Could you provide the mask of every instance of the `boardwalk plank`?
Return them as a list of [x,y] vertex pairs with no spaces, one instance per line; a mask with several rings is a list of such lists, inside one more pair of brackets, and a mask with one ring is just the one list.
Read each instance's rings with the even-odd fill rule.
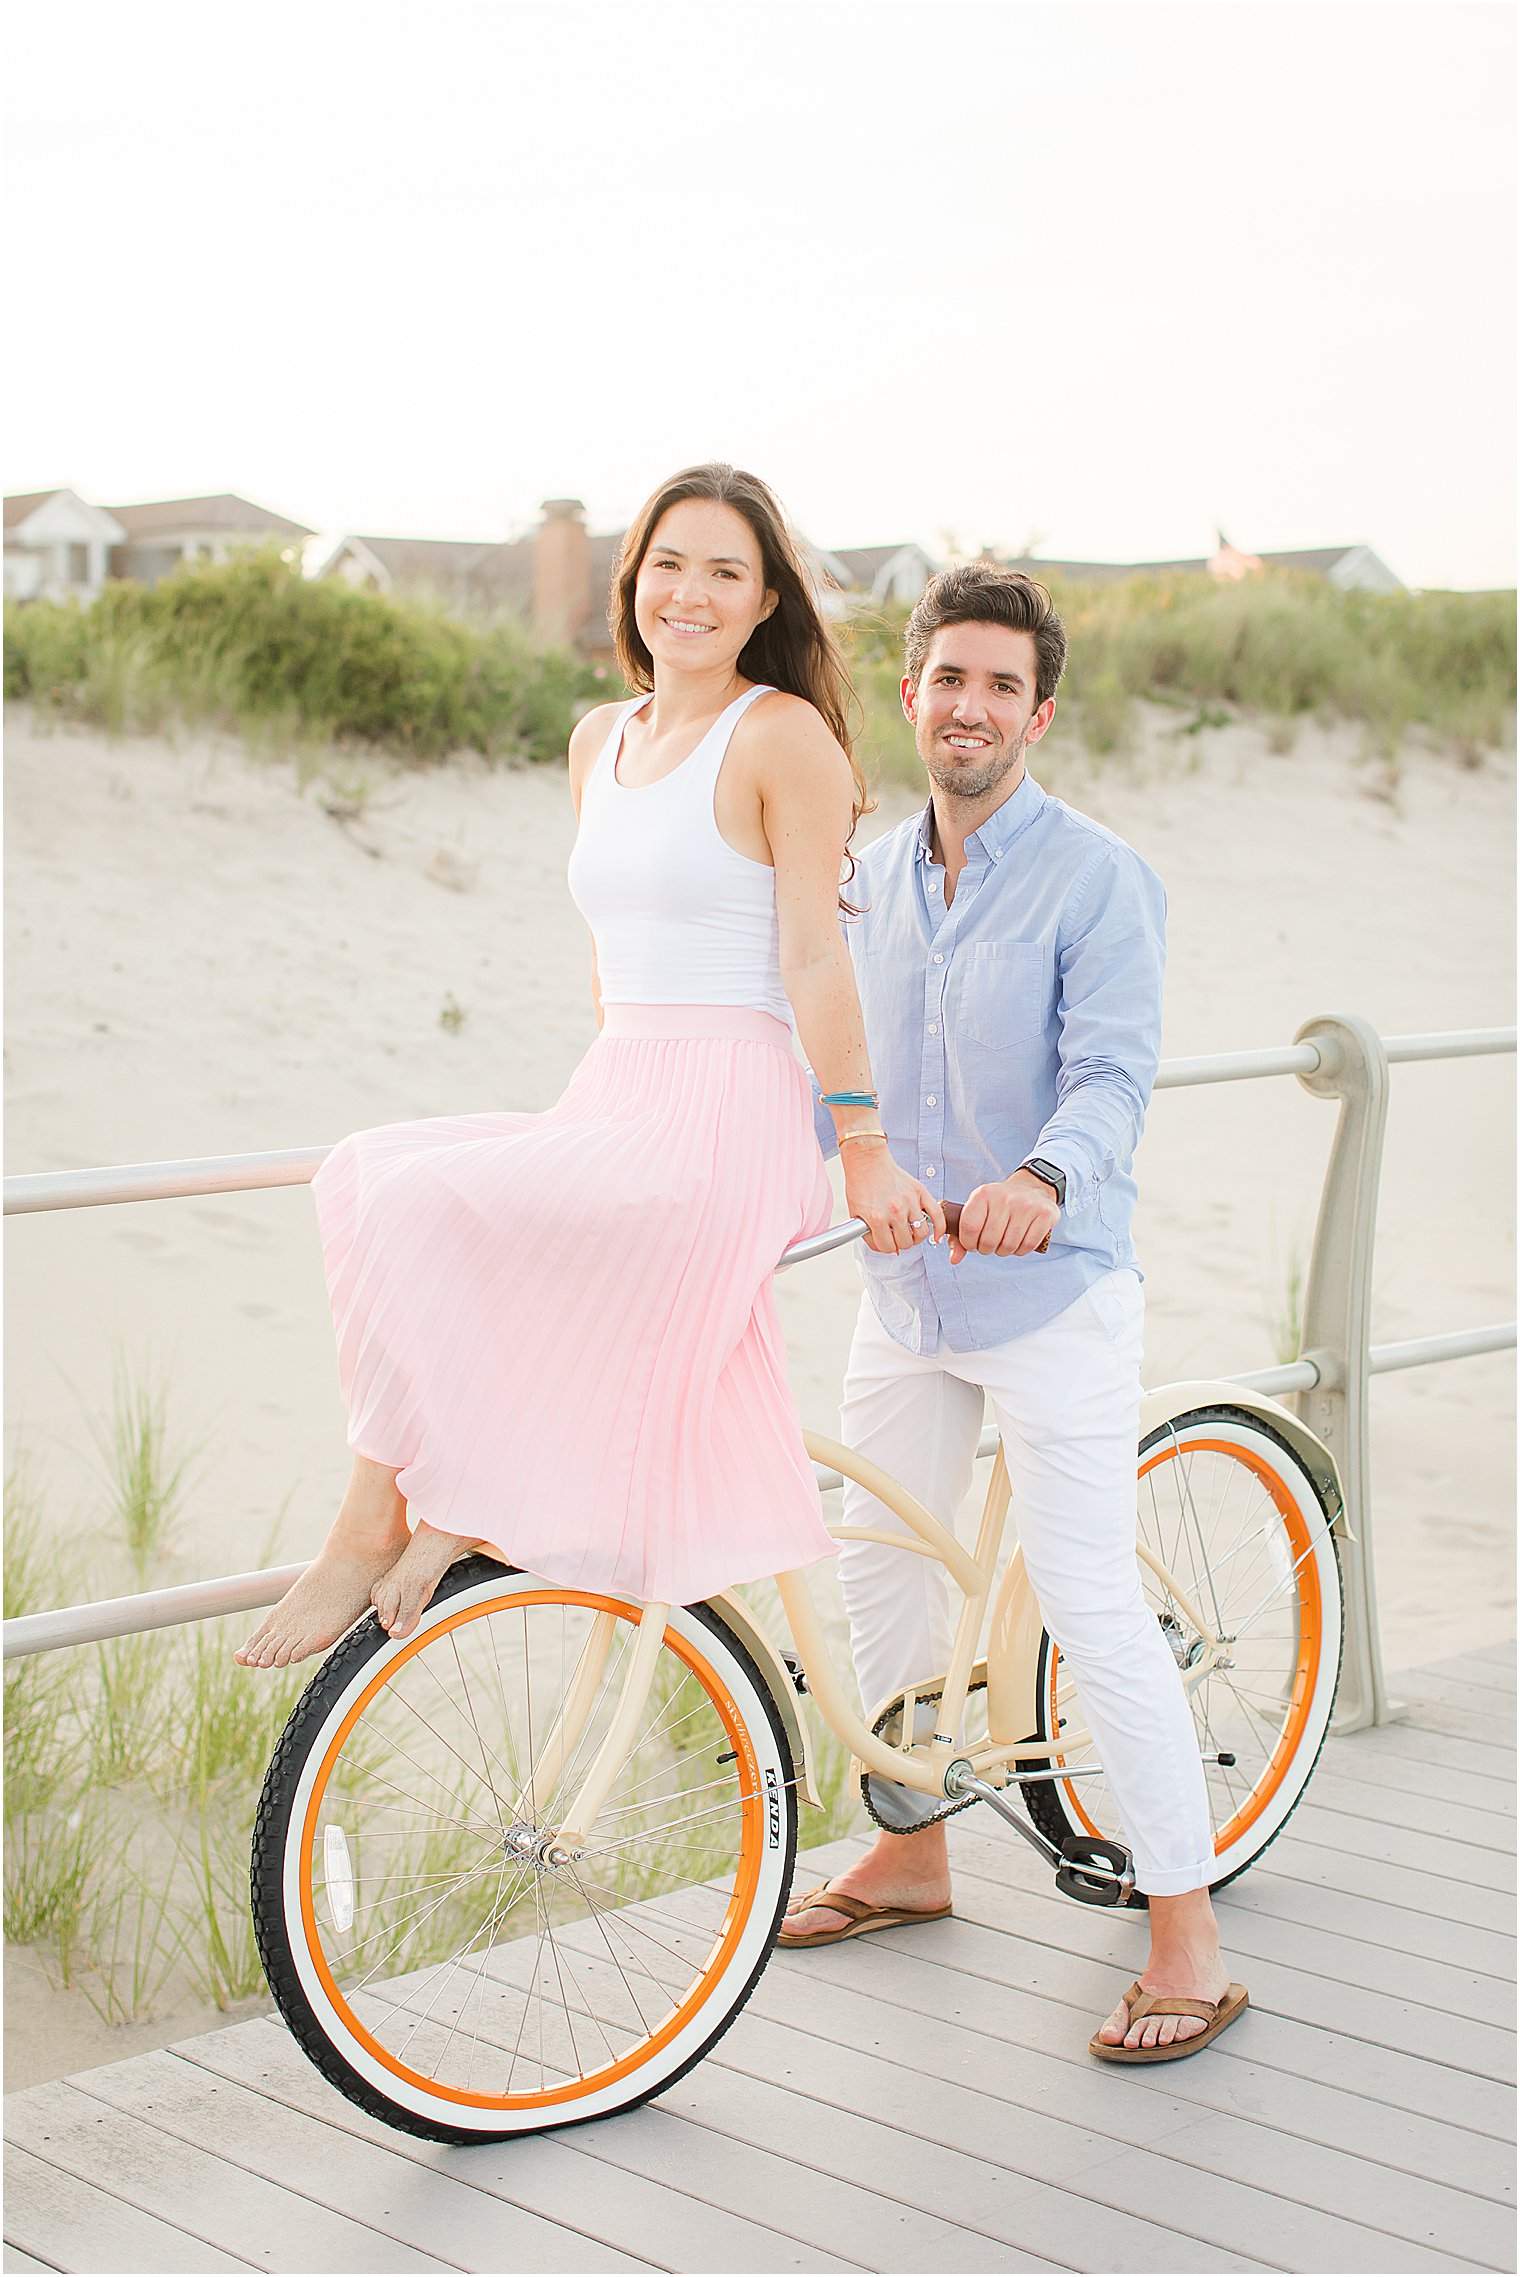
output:
[[[994,2082],[1002,2102],[1019,2106],[1017,2153],[1005,2161],[1086,2195],[1089,2171],[1104,2172],[1098,2125],[1134,2142],[1136,2122],[1169,2157],[1180,2125],[1189,2135],[1198,2122],[1167,2097],[1135,2098],[1130,2075],[1104,2074],[1083,2081],[1064,2118],[1052,2121],[1051,2091],[1074,2085],[1070,2070],[1030,2078],[1030,2050],[999,2044],[979,2027],[935,2012],[935,1994],[948,1988],[945,1973],[921,1959],[929,1933],[921,1933],[903,1968],[941,1982],[907,2014],[904,1999],[871,2000],[837,1992],[826,2002],[806,1969],[812,1954],[785,1956],[803,1966],[766,1988],[768,2011],[763,2023],[752,2010],[723,2044],[715,2060],[749,2070],[770,2043],[763,2076],[823,2093],[843,2049],[951,2084]],[[1432,2179],[1391,2167],[1382,2158],[1353,2155],[1338,2137],[1330,2145],[1304,2134],[1291,2143],[1269,2124],[1225,2112],[1218,2121],[1227,2143],[1209,2167],[1316,2209],[1328,2206],[1366,2228],[1395,2232],[1411,2244],[1425,2244],[1427,2221],[1443,2224],[1452,2252],[1482,2261],[1510,2212],[1450,2186],[1449,2174]],[[609,1966],[596,1955],[593,1935],[569,1933],[578,1952],[577,1975],[588,1985]],[[1494,2146],[1474,2139],[1471,2153],[1498,2167]],[[1249,2044],[1249,2016],[1231,2034],[1231,2042]],[[940,1943],[953,1923],[936,1925],[932,1941]],[[1102,2119],[1093,2108],[1107,2089],[1109,2099]],[[1456,2130],[1447,2129],[1447,2150],[1457,2148]]]
[[[777,2023],[806,2026],[865,2048],[880,2042],[880,2012],[895,2007],[970,2027],[1002,2045],[980,2059],[1008,2099],[1141,2147],[1177,2129],[1191,2106],[1204,2105],[1422,2176],[1511,2204],[1513,2158],[1508,2145],[1456,2122],[1449,2095],[1441,2119],[1391,2108],[1384,2101],[1265,2066],[1252,2055],[1263,2019],[1254,2013],[1222,2039],[1210,2060],[1119,2072],[1093,2065],[1080,2029],[1061,2022],[1062,2009],[1012,1984],[956,1982],[952,1973],[934,1971],[915,1949],[883,1937],[779,1957],[755,1996]],[[794,1984],[788,1999],[773,1982],[785,1962]]]
[[1290,1849],[1307,1841],[1351,1857],[1410,1870],[1513,1897],[1516,1878],[1513,1848],[1502,1852],[1474,1844],[1459,1836],[1440,1836],[1421,1825],[1378,1825],[1362,1817],[1339,1812],[1321,1802],[1317,1782],[1294,1815],[1287,1838]]
[[[1510,2016],[1514,2005],[1510,1982],[1420,1954],[1410,1933],[1405,1944],[1389,1948],[1353,1936],[1342,1930],[1320,1930],[1294,1918],[1284,1918],[1269,1889],[1253,1874],[1230,1886],[1216,1901],[1230,1952],[1242,1961],[1256,1958],[1279,1961],[1306,1973],[1357,1983],[1378,1992],[1398,1992],[1421,2003],[1482,2022]],[[1037,1865],[1031,1883],[1019,1882],[1020,1906],[1010,1925],[1021,1935],[1058,1945],[1070,1943],[1065,1924],[1072,1903],[1045,1886]],[[958,1881],[970,1877],[1000,1888],[996,1840],[973,1849],[976,1837],[958,1836],[953,1853]],[[1500,1955],[1504,1942],[1483,1932]]]
[[1043,2240],[1069,2266],[1136,2271],[1179,2271],[1259,2268],[1271,2265],[1227,2253],[1162,2225],[1105,2207],[1081,2209],[1062,2188],[997,2170],[959,2148],[923,2140],[899,2086],[894,2108],[908,2126],[819,2103],[809,2094],[718,2061],[691,2075],[660,2101],[705,2126],[761,2140],[786,2160],[831,2174],[863,2175],[896,2197],[953,2209],[975,2235]]
[[[781,2155],[759,2138],[761,2093],[750,2080],[742,2082],[743,2106],[734,2129],[714,2130],[707,2117],[731,2073],[705,2065],[679,2108],[670,2094],[638,2112],[592,2124],[578,2137],[576,2146],[618,2168],[660,2185],[691,2191],[699,2178],[704,2198],[785,2223],[789,2231],[875,2272],[1050,2271],[1066,2266],[1021,2249],[1018,2192],[1008,2191],[1003,2223],[995,2235],[978,2232],[961,2197],[939,2197],[939,2206],[954,2205],[955,2223],[925,2209],[920,2192],[904,2180],[901,2162],[918,2151],[913,2140],[861,2122],[866,2161],[857,2164],[839,2152],[843,2116],[793,2095],[780,2098],[800,2111],[791,2131],[808,2143],[810,2158]],[[1169,2238],[1167,2266],[1180,2266],[1170,2256],[1176,2241]]]
[[1417,1691],[1421,1678],[1434,1675],[1465,1682],[1472,1686],[1507,1691],[1512,1697],[1517,1689],[1517,1664],[1514,1644],[1479,1650],[1426,1664],[1417,1670],[1400,1672],[1387,1680],[1395,1694],[1407,1694],[1412,1689]]
[[[0,2267],[6,2272],[27,2272],[57,2270],[58,2264],[45,2264],[6,2242],[0,2254]],[[162,2268],[164,2264],[154,2263],[153,2268]]]
[[[1342,2036],[1315,2025],[1273,2015],[1258,2003],[1215,2052],[1221,2062],[1236,2060],[1231,2045],[1248,2027],[1253,2062],[1338,2089],[1347,2086],[1353,2070],[1357,2093],[1397,2109],[1445,2121],[1451,2117],[1454,2094],[1459,2096],[1464,2126],[1497,2142],[1512,2144],[1515,2138],[1515,2098],[1510,2086],[1430,2063],[1418,2049],[1382,2049],[1360,2041],[1351,2052]],[[806,1957],[809,1969],[825,1967],[844,1954],[862,1957],[867,1965],[915,1936],[921,1939],[913,1948],[929,1960],[941,1932],[887,1932],[840,1947],[813,1949]],[[1025,1985],[1025,1972],[1019,1964],[996,1966],[996,1954],[987,1972],[966,1958],[954,1973],[973,1980],[962,1988],[974,1999],[981,1999],[986,1982],[1006,1983],[1012,1977],[1032,2000],[1048,1996]],[[1073,2043],[1080,2043],[1083,2063],[1092,2019],[1085,2009],[1078,2009],[1078,2029],[1052,2039],[1048,2032],[1036,2035],[1043,2043],[1072,2057]],[[1125,1957],[1129,1975],[1144,1961],[1142,1942]],[[1172,2067],[1165,2076],[1172,2082],[1196,2076],[1197,2068]]]
[[312,2069],[283,2028],[271,2020],[262,2020],[183,2044],[176,2050],[225,2078],[239,2080],[291,2108],[386,2148],[426,2169],[436,2168],[493,2197],[573,2226],[604,2243],[657,2259],[656,2266],[674,2270],[828,2270],[855,2265],[806,2248],[769,2226],[706,2207],[699,2201],[619,2171],[580,2148],[584,2130],[450,2150],[398,2135],[345,2101]]
[[[1252,1962],[1251,1995],[1261,2007],[1385,2046],[1442,2045],[1448,2065],[1514,2084],[1514,2038],[1512,2030],[1473,2019],[1453,2017],[1442,2008],[1371,1991],[1356,1982],[1315,1975],[1296,1965],[1262,1958]],[[1030,1982],[1039,1981],[1065,1951],[1077,1952],[1131,1976],[1144,1959],[1147,1941],[1143,1915],[1118,1915],[1111,1909],[1080,1907],[1042,1889],[1023,1889],[980,1876],[973,1866],[958,1885],[956,1922],[1019,1936],[1027,1950]],[[952,1821],[952,1855],[959,1863],[962,1846],[975,1838],[955,1837]],[[1110,1984],[1096,1988],[1105,2011],[1113,2005]],[[1514,2012],[1496,2000],[1496,2011],[1508,2021]],[[1227,1891],[1220,1900],[1222,1919],[1231,1894]]]
[[116,2273],[192,2273],[249,2270],[255,2263],[221,2251],[183,2227],[147,2213],[49,2161],[8,2142],[5,2163],[5,2226],[8,2241],[52,2256],[50,2264],[33,2258],[24,2251],[13,2261],[9,2244],[5,2267],[23,2269],[49,2266],[61,2270],[106,2270]]
[[[1100,2071],[1093,2078],[1054,2062],[1035,2063],[1030,2047],[999,2047],[981,2025],[981,2004],[974,2004],[975,2024],[933,2012],[933,1991],[907,2016],[899,2005],[831,1985],[828,1991],[798,1972],[790,2015],[772,2025],[771,2064],[792,2063],[806,2078],[817,2064],[828,2078],[829,2050],[845,2047],[907,2065],[943,2081],[996,2081],[1001,2103],[1018,2105],[1019,2162],[1040,2158],[1053,2121],[1084,2135],[1094,2127],[1170,2159],[1181,2159],[1316,2209],[1332,2209],[1367,2228],[1396,2234],[1412,2245],[1427,2243],[1426,2220],[1436,2220],[1453,2254],[1484,2262],[1512,2220],[1508,2204],[1491,2204],[1456,2187],[1350,2153],[1339,2132],[1329,2145],[1296,2130],[1285,2133],[1264,2119],[1220,2112],[1209,2159],[1192,2160],[1184,2148],[1201,2122],[1170,2095],[1170,2080],[1153,2095],[1127,2095],[1134,2074]],[[1084,2189],[1091,2148],[1083,2142],[1083,2162],[1050,2170],[1068,2188]],[[1267,2095],[1277,2111],[1292,2112],[1296,2083],[1267,2079]],[[752,2063],[763,2033],[750,2028],[729,2063]],[[1281,2260],[1270,2238],[1256,2235],[1255,2250]],[[1246,2037],[1248,2017],[1231,2030],[1231,2038]],[[1245,2237],[1221,2241],[1245,2248]],[[905,1971],[925,1969],[908,1958]]]
[[1413,1796],[1406,1783],[1394,1778],[1381,1782],[1348,1773],[1344,1775],[1322,1761],[1315,1773],[1309,1795],[1321,1811],[1395,1828],[1414,1828],[1431,1836],[1457,1841],[1480,1850],[1496,1851],[1513,1860],[1517,1833],[1513,1814],[1477,1807],[1440,1791]]
[[431,2250],[462,2269],[487,2269],[499,2261],[545,2273],[643,2270],[650,2264],[608,2248],[577,2230],[487,2197],[446,2173],[422,2170],[390,2148],[360,2142],[351,2135],[311,2124],[245,2086],[209,2080],[205,2072],[172,2052],[163,2051],[89,2077],[89,2089],[120,2109],[204,2151],[235,2144],[237,2164],[355,2221],[368,2223],[402,2245]]
[[1410,1727],[1384,1723],[1378,1731],[1358,1731],[1354,1740],[1331,1740],[1320,1757],[1324,1770],[1398,1789],[1411,1797],[1411,1825],[1418,1817],[1418,1797],[1445,1797],[1500,1817],[1515,1817],[1515,1781],[1501,1772],[1473,1772],[1438,1754],[1429,1758],[1398,1745],[1396,1734]]
[[[192,2149],[159,2129],[120,2112],[66,2080],[26,2090],[7,2100],[7,2139],[172,2225],[183,2225],[192,2206],[198,2236],[262,2269],[375,2273],[443,2270],[451,2265],[411,2248],[402,2249],[376,2230],[334,2214],[303,2197],[251,2175],[229,2159]],[[139,2058],[85,2077],[98,2079],[149,2059]]]
[[1408,1675],[1399,1691],[1413,1711],[1413,1718],[1426,1728],[1433,1728],[1430,1712],[1455,1713],[1470,1736],[1513,1751],[1516,1743],[1514,1702],[1497,1694],[1496,1688],[1476,1684],[1464,1674],[1454,1675],[1432,1667]]
[[1515,1754],[1514,1744],[1497,1743],[1471,1736],[1458,1711],[1411,1702],[1409,1716],[1349,1737],[1345,1744],[1370,1744],[1388,1755],[1435,1767],[1447,1765],[1496,1785],[1513,1789]]
[[[1311,2268],[1392,2271],[1474,2267],[1459,2257],[1416,2258],[1418,2250],[1388,2231],[1286,2200],[1279,2194],[1209,2170],[1190,2170],[1185,2180],[1177,2172],[1172,2147],[1184,2130],[1161,2138],[1154,2148],[1122,2152],[1117,2158],[1067,2170],[1064,2158],[1057,2178],[1073,2203],[1081,2201],[1167,2226],[1184,2221],[1190,2233],[1219,2250],[1263,2254],[1280,2265],[1287,2259],[1280,2247],[1285,2233]],[[905,2052],[886,2057],[816,2040],[804,2048],[800,2035],[758,2023],[725,2060],[733,2069],[752,2070],[782,2085],[802,2076],[811,2095],[869,2117],[900,2102],[924,2028],[921,2017]],[[1027,2156],[1028,2117],[1012,2126],[1001,2095],[919,2071],[911,2090],[915,2132],[1006,2169]],[[1091,2246],[1081,2240],[1079,2267],[1094,2267]]]
[[1410,1797],[1409,1821],[1418,1824],[1423,1799],[1433,1798],[1512,1820],[1517,1816],[1514,1783],[1508,1778],[1465,1770],[1444,1759],[1422,1760],[1386,1745],[1386,1727],[1327,1744],[1313,1777],[1317,1782],[1321,1768],[1350,1780],[1388,1788]]

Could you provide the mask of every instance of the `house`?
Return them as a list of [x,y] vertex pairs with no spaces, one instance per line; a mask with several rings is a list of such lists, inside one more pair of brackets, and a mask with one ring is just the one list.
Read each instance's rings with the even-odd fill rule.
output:
[[71,489],[61,489],[9,496],[4,499],[4,593],[7,598],[93,601],[110,573],[112,551],[126,539],[125,525],[109,511],[86,501]]
[[[365,590],[425,593],[464,613],[504,609],[518,615],[539,639],[570,643],[597,661],[611,661],[614,651],[606,617],[624,532],[592,533],[581,500],[563,498],[544,501],[539,522],[527,537],[501,543],[388,538],[372,535],[329,536],[308,541],[302,563],[308,577],[339,578]],[[831,552],[800,541],[825,613],[838,619],[856,607],[915,601],[936,566],[920,548],[911,544]]]
[[919,599],[929,580],[941,566],[914,542],[899,545],[844,549],[827,557],[844,572],[840,582],[852,600],[862,596],[870,606],[911,605]]
[[1397,575],[1366,544],[1250,554],[1230,544],[1221,531],[1214,554],[1204,557],[1125,563],[1070,561],[1021,557],[1008,564],[1034,578],[1055,576],[1076,581],[1109,582],[1134,575],[1189,574],[1210,576],[1221,582],[1231,582],[1270,567],[1308,572],[1342,588],[1386,592],[1406,590]]
[[150,502],[111,509],[124,534],[112,553],[110,574],[150,586],[184,562],[203,558],[222,563],[234,551],[277,540],[285,547],[307,541],[315,534],[306,527],[231,494]]

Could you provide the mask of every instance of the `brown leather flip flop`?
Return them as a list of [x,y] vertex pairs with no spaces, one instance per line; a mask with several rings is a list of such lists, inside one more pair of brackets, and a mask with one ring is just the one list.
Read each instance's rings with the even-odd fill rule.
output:
[[1105,2042],[1095,2033],[1088,2046],[1091,2054],[1109,2063],[1145,2064],[1179,2060],[1202,2050],[1240,2015],[1250,2003],[1247,1989],[1233,1982],[1218,2003],[1177,1996],[1147,1994],[1137,1979],[1123,1996],[1131,2027],[1149,2017],[1184,2016],[1203,2019],[1207,2030],[1163,2046],[1133,2048]]
[[775,1940],[779,1947],[797,1949],[826,1945],[875,1930],[926,1923],[948,1917],[953,1910],[949,1901],[937,1908],[918,1909],[871,1906],[846,1894],[832,1892],[825,1885],[792,1902],[792,1907],[799,1911],[816,1904],[849,1916],[847,1924],[840,1928],[803,1934],[790,1933],[783,1927]]

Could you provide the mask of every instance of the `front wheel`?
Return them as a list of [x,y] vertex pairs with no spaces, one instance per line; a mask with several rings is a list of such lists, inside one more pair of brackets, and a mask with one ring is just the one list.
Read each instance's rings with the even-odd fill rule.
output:
[[[783,1726],[767,1686],[737,1638],[710,1607],[672,1608],[639,1738],[578,1858],[554,1864],[547,1840],[594,1757],[618,1702],[642,1607],[620,1598],[551,1586],[477,1555],[450,1570],[413,1637],[393,1643],[370,1615],[336,1647],[298,1703],[267,1772],[253,1839],[252,1913],[269,1986],[298,2044],[330,2082],[369,2114],[416,2135],[453,2143],[498,2139],[622,2111],[665,2089],[701,2057],[738,2013],[768,1955],[790,1884],[798,1828],[794,1774]],[[555,1777],[556,1729],[570,1733]]]
[[[1331,1508],[1284,1436],[1258,1415],[1223,1404],[1197,1409],[1162,1423],[1140,1445],[1138,1483],[1138,1539],[1144,1592],[1177,1663],[1190,1705],[1209,1792],[1216,1863],[1210,1886],[1217,1889],[1241,1874],[1276,1838],[1304,1792],[1328,1729],[1339,1676],[1343,1636],[1341,1576]],[[1076,1775],[1097,1760],[1090,1750],[1051,1758],[1052,1768],[1074,1775],[1022,1786],[1032,1819],[1055,1842],[1072,1836],[1125,1839],[1105,1774]],[[1036,1730],[1042,1739],[1083,1718],[1069,1670],[1048,1632],[1040,1644]],[[1206,1640],[1150,1560],[1229,1646],[1229,1665],[1208,1672]]]

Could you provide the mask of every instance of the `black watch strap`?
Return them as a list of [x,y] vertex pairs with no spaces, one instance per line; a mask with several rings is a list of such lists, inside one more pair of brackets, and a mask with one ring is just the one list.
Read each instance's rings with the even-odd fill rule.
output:
[[1029,1158],[1019,1167],[1030,1171],[1053,1189],[1059,1206],[1064,1208],[1066,1192],[1065,1174],[1056,1166],[1041,1158]]

